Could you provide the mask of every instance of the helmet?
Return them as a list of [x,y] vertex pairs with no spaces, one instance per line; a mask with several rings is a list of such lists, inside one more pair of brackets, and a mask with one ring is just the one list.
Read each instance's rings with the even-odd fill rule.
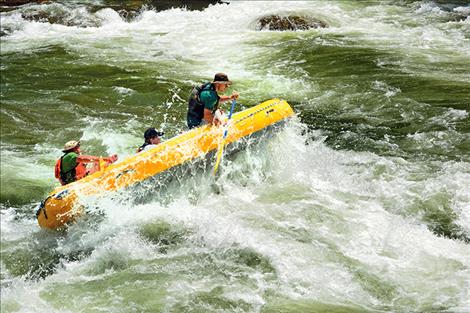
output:
[[158,131],[154,128],[149,128],[145,131],[144,135],[144,139],[147,140],[148,140],[155,137],[160,137],[164,135],[164,133],[160,131]]

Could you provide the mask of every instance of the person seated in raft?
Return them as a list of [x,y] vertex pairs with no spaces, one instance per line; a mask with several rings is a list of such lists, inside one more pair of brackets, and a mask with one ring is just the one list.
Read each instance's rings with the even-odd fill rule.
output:
[[205,124],[216,125],[220,125],[221,119],[215,117],[215,113],[218,111],[219,103],[224,102],[238,98],[238,93],[233,92],[231,96],[220,95],[217,93],[222,93],[233,83],[229,80],[227,75],[223,73],[216,73],[213,81],[194,87],[191,92],[188,102],[187,123],[189,129]]
[[161,141],[160,137],[164,135],[164,132],[158,131],[154,128],[148,128],[144,133],[144,140],[145,140],[144,144],[137,149],[137,153],[148,150],[156,146],[161,143]]
[[118,159],[117,155],[114,155],[104,158],[96,156],[80,155],[80,141],[76,141],[72,140],[67,142],[64,146],[63,150],[64,154],[61,158],[56,161],[55,170],[55,176],[60,182],[63,185],[79,180],[88,175],[100,170],[100,161],[104,161],[106,166],[114,162]]

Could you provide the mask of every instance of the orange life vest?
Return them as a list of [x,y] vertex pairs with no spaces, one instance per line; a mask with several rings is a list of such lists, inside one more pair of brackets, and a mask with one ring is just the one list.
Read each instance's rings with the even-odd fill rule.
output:
[[62,166],[61,165],[62,159],[65,155],[56,161],[55,168],[54,173],[55,171],[55,178],[57,178],[61,184],[61,185],[65,185],[73,181],[67,182],[65,176],[68,172],[72,172],[73,173],[74,181],[80,180],[88,174],[87,171],[85,163],[81,162],[77,162],[76,166],[74,168],[67,172],[63,172],[62,170]]

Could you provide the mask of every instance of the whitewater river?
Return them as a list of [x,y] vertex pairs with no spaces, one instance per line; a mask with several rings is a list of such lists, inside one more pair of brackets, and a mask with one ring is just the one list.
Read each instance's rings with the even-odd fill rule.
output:
[[[260,312],[264,313],[331,312],[470,312],[470,4],[466,1],[318,1],[199,3],[199,7],[179,8],[140,6],[136,0],[120,7],[117,1],[64,1],[1,8],[1,312]],[[165,130],[164,141],[185,130],[187,99],[192,85],[211,80],[215,72],[225,72],[234,83],[228,92],[239,91],[238,111],[275,97],[286,99],[297,113],[283,129],[223,161],[218,194],[211,188],[211,171],[177,177],[165,190],[157,190],[144,201],[132,201],[132,193],[121,198],[105,197],[89,203],[90,214],[62,232],[40,230],[35,218],[36,206],[57,184],[52,170],[66,140],[81,140],[84,154],[99,155],[118,154],[121,160],[135,153],[147,126]],[[329,27],[302,31],[259,31],[258,19],[269,14],[310,16],[325,22]]]

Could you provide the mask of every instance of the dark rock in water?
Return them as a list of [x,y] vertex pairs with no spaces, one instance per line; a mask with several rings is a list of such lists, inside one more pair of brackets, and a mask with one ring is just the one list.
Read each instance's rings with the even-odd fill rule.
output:
[[[116,0],[104,0],[102,6],[114,8],[115,7],[120,7],[120,9],[132,10],[136,10],[142,8],[142,6],[150,6],[154,8],[159,11],[169,9],[173,7],[185,7],[191,10],[200,10],[204,9],[210,5],[223,2],[220,0],[132,0],[128,1]],[[0,6],[18,6],[30,3],[43,3],[48,2],[52,3],[55,1],[45,0],[0,0]]]
[[[65,26],[88,27],[99,27],[103,21],[93,13],[106,8],[114,9],[125,20],[129,22],[133,20],[141,14],[143,10],[152,10],[161,11],[173,8],[183,7],[189,10],[201,10],[213,4],[222,3],[221,0],[132,0],[128,1],[114,0],[104,0],[100,3],[87,5],[83,12],[78,8],[57,2],[46,0],[0,0],[0,4],[2,11],[15,10],[14,6],[18,6],[30,3],[43,3],[52,4],[49,6],[30,6],[21,8],[21,14],[23,19],[31,21],[65,25]],[[0,36],[9,35],[3,29]]]
[[[162,11],[174,8],[185,8],[189,10],[202,10],[206,8],[210,5],[224,3],[223,0],[131,0],[127,1],[117,0],[103,0],[100,4],[94,3],[87,4],[87,7],[91,13],[98,11],[105,8],[110,8],[118,12],[123,19],[131,20],[140,14],[142,9],[149,9],[158,11]],[[62,3],[66,4],[66,2],[47,0],[0,0],[0,11],[4,12],[14,10],[16,6],[32,3],[39,3],[37,4],[47,3],[51,4],[56,3]],[[34,20],[39,20],[45,18],[38,15],[39,16],[30,18]]]
[[462,22],[467,20],[470,19],[470,7],[463,8],[465,7],[461,7],[459,8],[454,8],[452,11],[445,15],[447,17],[447,21],[443,21],[446,22]]
[[454,14],[450,17],[448,21],[451,22],[462,22],[467,20],[470,16],[468,13],[462,13],[460,14]]
[[184,7],[190,10],[202,10],[206,8],[212,4],[222,3],[222,0],[134,0],[130,1],[112,0],[104,0],[102,7],[109,7],[117,11],[125,11],[129,12],[136,11],[140,10],[143,6],[153,9],[157,11],[162,11],[167,10],[173,8],[179,8]]
[[184,7],[190,10],[203,10],[209,6],[223,2],[219,0],[152,0],[154,1],[149,1],[152,7],[159,11],[168,9],[173,7],[176,8]]
[[40,22],[46,22],[52,24],[59,24],[67,26],[90,27],[98,27],[101,23],[100,19],[92,15],[88,14],[84,14],[77,16],[75,12],[64,7],[57,7],[53,9],[42,9],[26,10],[21,13],[22,18],[26,20]]
[[2,25],[0,29],[0,37],[6,36],[11,34],[13,32],[11,28],[7,26],[3,25]]
[[260,18],[258,22],[258,30],[264,30],[262,29],[281,31],[286,31],[305,30],[313,28],[323,28],[328,27],[326,23],[315,18],[310,17],[296,16],[286,16],[271,15]]
[[94,6],[94,10],[105,8],[111,8],[119,13],[122,18],[127,21],[131,21],[140,15],[142,9],[145,8],[157,11],[164,11],[173,8],[185,8],[189,10],[202,10],[213,4],[221,3],[221,0],[134,0],[130,1],[110,0],[105,0],[102,5],[98,7]]
[[3,6],[18,6],[30,3],[41,3],[49,1],[47,0],[0,0],[0,5]]

